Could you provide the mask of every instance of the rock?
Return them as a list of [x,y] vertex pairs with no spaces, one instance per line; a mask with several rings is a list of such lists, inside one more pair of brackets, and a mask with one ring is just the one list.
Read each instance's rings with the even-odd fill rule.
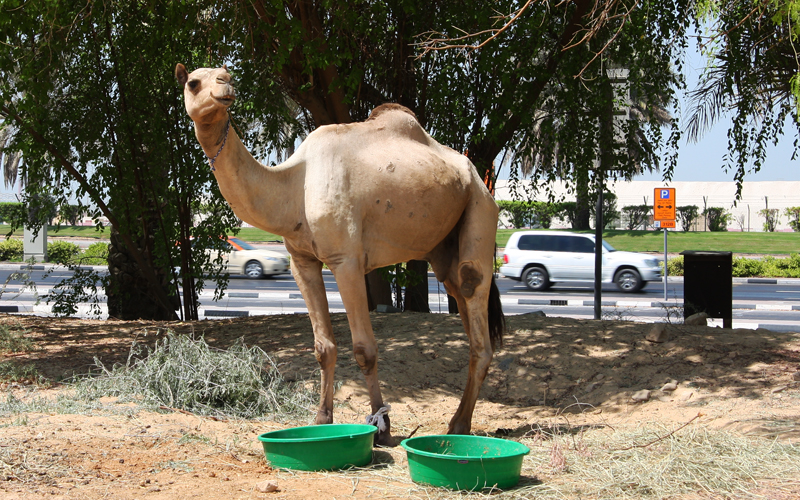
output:
[[687,401],[692,398],[693,394],[693,392],[691,391],[686,391],[685,393],[681,394],[680,398],[679,396],[680,401],[686,402]]
[[264,493],[274,492],[278,490],[278,484],[274,481],[266,480],[261,482],[260,482],[255,485],[257,491]]
[[649,400],[651,391],[646,389],[644,389],[634,393],[632,396],[633,401],[638,402],[645,402]]
[[796,381],[800,381],[800,371],[799,371],[792,373],[792,379]]
[[645,336],[646,340],[656,343],[662,343],[667,341],[669,337],[667,330],[667,325],[664,323],[654,323],[649,332]]
[[707,320],[709,317],[707,313],[703,312],[698,313],[694,314],[685,319],[684,324],[690,326],[707,326]]
[[662,392],[671,392],[676,390],[678,385],[677,381],[675,380],[671,380],[671,381],[665,384],[661,389]]
[[787,386],[783,385],[784,386],[779,386],[772,389],[771,392],[772,394],[776,394],[782,392],[787,389]]

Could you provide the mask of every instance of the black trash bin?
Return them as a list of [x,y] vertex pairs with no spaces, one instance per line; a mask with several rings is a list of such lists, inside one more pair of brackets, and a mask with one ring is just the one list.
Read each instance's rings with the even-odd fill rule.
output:
[[698,312],[706,312],[710,318],[722,318],[724,328],[732,328],[732,252],[704,251],[685,251],[680,254],[684,256],[684,319]]

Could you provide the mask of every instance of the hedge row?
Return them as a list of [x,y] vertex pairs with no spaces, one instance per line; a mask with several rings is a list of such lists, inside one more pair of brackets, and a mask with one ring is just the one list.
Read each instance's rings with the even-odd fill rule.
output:
[[[732,277],[769,277],[776,278],[780,277],[791,278],[800,278],[800,254],[792,254],[787,258],[778,258],[767,256],[760,259],[755,259],[740,257],[734,257],[732,261]],[[669,259],[667,270],[670,276],[684,276],[684,256]]]
[[[62,264],[99,265],[104,265],[107,263],[108,250],[108,244],[101,242],[94,243],[82,251],[78,245],[74,243],[63,241],[53,241],[48,244],[48,262]],[[0,242],[0,261],[6,261],[19,262],[23,261],[24,253],[24,245],[22,240],[16,239],[7,239]]]

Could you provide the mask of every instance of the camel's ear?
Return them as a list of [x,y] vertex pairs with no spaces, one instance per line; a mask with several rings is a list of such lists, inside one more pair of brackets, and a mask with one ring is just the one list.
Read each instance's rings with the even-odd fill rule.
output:
[[178,82],[181,86],[185,86],[188,79],[188,73],[184,65],[180,63],[178,63],[175,70],[175,75]]

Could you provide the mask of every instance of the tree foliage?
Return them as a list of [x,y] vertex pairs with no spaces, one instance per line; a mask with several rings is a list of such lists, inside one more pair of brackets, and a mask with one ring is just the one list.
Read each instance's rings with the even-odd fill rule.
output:
[[787,207],[784,211],[784,213],[789,219],[788,223],[794,232],[800,232],[800,207]]
[[626,220],[626,226],[628,230],[633,230],[646,227],[650,213],[652,209],[651,205],[644,204],[640,205],[632,205],[623,207],[622,211]]
[[676,207],[676,216],[681,225],[682,231],[686,232],[690,231],[693,225],[699,216],[699,207],[695,205]]
[[727,228],[730,217],[730,213],[725,209],[721,207],[707,207],[703,212],[703,214],[706,218],[706,223],[709,231],[716,232],[729,230]]
[[766,208],[758,211],[758,214],[762,216],[765,220],[763,224],[763,230],[766,232],[774,232],[779,221],[780,209],[772,209]]
[[[219,235],[232,226],[233,218],[203,162],[202,153],[188,128],[181,95],[171,75],[176,60],[200,66],[226,58],[225,33],[205,15],[214,3],[138,2],[134,1],[66,2],[33,1],[22,3],[8,0],[0,2],[0,40],[5,48],[0,53],[0,97],[4,129],[15,132],[5,146],[5,153],[20,152],[26,185],[22,200],[43,209],[67,205],[73,200],[100,225],[102,216],[111,222],[143,275],[148,293],[165,319],[174,317],[178,289],[192,290],[204,257],[187,252],[189,237],[205,234]],[[220,207],[221,217],[194,224],[191,206],[196,199]],[[183,316],[196,317],[195,293],[184,293]],[[47,218],[40,215],[27,222],[34,226],[43,224]],[[180,266],[184,274],[180,278],[172,271]],[[158,277],[159,272],[167,276],[166,282]]]
[[699,3],[698,16],[708,28],[699,40],[707,60],[706,68],[697,87],[692,93],[693,103],[687,126],[689,137],[696,140],[722,117],[732,113],[732,123],[728,131],[728,152],[723,159],[723,170],[732,172],[737,185],[737,198],[741,196],[742,183],[748,172],[758,172],[764,165],[768,147],[780,140],[787,125],[795,137],[796,145],[800,126],[800,59],[797,51],[800,5],[796,0],[780,0],[764,2],[744,2],[733,0],[705,0]]
[[[496,173],[494,162],[503,155],[514,167],[513,176],[528,168],[536,184],[562,178],[572,185],[582,208],[575,215],[576,224],[588,223],[589,186],[659,165],[658,147],[674,148],[678,133],[674,122],[666,135],[662,112],[683,82],[679,72],[686,28],[694,18],[692,3],[681,0],[579,0],[530,3],[523,16],[479,50],[435,50],[425,54],[418,35],[426,32],[445,39],[495,29],[504,22],[497,14],[518,11],[520,3],[510,0],[472,2],[467,9],[459,3],[415,0],[335,2],[244,1],[140,2],[132,1],[61,2],[0,0],[0,40],[5,47],[0,56],[0,96],[5,131],[13,130],[13,137],[1,143],[7,157],[22,154],[27,197],[61,206],[75,199],[97,221],[106,216],[143,272],[160,308],[168,312],[179,287],[189,291],[203,264],[203,253],[191,253],[190,236],[209,241],[237,224],[212,179],[183,110],[180,92],[171,75],[177,61],[192,68],[230,63],[239,94],[232,115],[247,146],[263,161],[276,160],[291,151],[297,139],[320,125],[364,120],[376,105],[393,101],[409,107],[437,140],[467,155],[488,182]],[[183,293],[185,318],[197,314],[193,294]],[[203,204],[215,215],[194,224],[195,208]],[[615,70],[627,70],[624,87],[615,83]],[[636,120],[614,118],[631,109]]]

